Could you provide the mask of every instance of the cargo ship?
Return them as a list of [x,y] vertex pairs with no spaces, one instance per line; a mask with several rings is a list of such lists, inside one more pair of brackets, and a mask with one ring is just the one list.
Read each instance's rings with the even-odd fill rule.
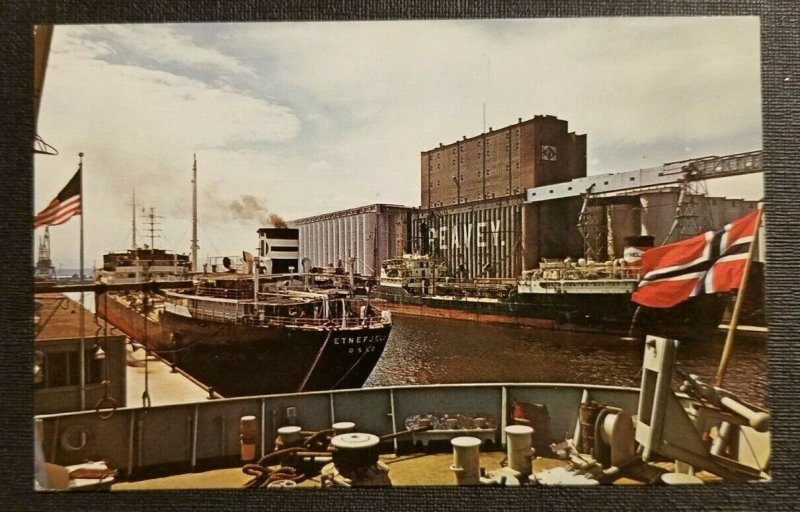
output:
[[701,337],[716,331],[731,300],[730,294],[707,295],[693,298],[683,304],[667,310],[639,307],[630,300],[640,278],[639,268],[632,262],[621,259],[611,262],[598,263],[584,260],[543,260],[538,269],[526,271],[517,279],[499,279],[483,278],[463,280],[448,275],[444,265],[428,255],[407,255],[400,258],[385,261],[381,267],[379,284],[374,291],[375,296],[390,302],[389,309],[396,313],[579,331],[594,331],[639,336],[646,332],[683,339]]
[[107,284],[116,283],[138,283],[148,281],[177,281],[190,279],[190,266],[189,255],[173,253],[167,250],[153,248],[146,246],[142,248],[129,249],[125,251],[107,253],[103,255],[103,267],[95,271],[95,278]]
[[173,256],[159,249],[139,249],[104,255],[104,270],[98,273],[98,280],[107,283],[149,283],[153,286],[146,291],[108,292],[97,294],[97,312],[135,340],[223,396],[235,396],[351,388],[362,386],[382,354],[392,326],[391,315],[369,299],[367,291],[369,282],[342,268],[316,268],[297,274],[297,229],[264,228],[259,230],[261,250],[258,257],[244,251],[243,256],[211,259],[202,272],[190,273],[188,256]]
[[293,275],[271,275],[262,281],[257,273],[251,276],[222,274],[202,276],[191,289],[163,292],[162,341],[154,350],[199,380],[212,386],[225,396],[241,396],[258,394],[353,388],[362,386],[382,354],[392,326],[390,313],[373,306],[368,299],[339,288],[302,290],[290,288]]

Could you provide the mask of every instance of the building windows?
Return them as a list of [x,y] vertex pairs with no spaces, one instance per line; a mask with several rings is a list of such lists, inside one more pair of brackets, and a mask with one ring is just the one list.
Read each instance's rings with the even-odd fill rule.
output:
[[[80,355],[78,350],[65,351],[46,353],[41,366],[43,380],[35,385],[37,389],[76,386],[80,386]],[[93,349],[87,349],[84,356],[85,370],[85,384],[100,384],[103,380],[103,360],[95,360]]]

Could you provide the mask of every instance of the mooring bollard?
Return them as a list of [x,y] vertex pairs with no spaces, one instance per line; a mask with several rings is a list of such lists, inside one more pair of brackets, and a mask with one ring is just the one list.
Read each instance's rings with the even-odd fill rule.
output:
[[251,415],[241,417],[240,422],[240,453],[241,463],[250,462],[256,460],[256,441],[258,432],[256,422],[256,417]]
[[351,422],[343,421],[345,422],[338,422],[333,424],[332,427],[334,431],[334,435],[338,435],[354,431],[355,427],[355,423]]
[[476,438],[467,436],[462,436],[451,439],[451,444],[453,448],[454,463],[449,468],[455,473],[457,485],[478,485],[480,481],[479,454],[480,440]]
[[507,455],[509,468],[526,476],[530,475],[532,469],[531,462],[534,452],[531,447],[532,441],[533,428],[523,425],[513,425],[505,427],[505,432],[507,436]]

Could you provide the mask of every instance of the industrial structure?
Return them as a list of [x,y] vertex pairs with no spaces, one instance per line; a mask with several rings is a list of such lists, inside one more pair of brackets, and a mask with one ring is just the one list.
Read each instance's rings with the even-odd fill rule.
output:
[[43,235],[39,239],[38,257],[34,273],[35,278],[43,279],[46,278],[54,278],[56,275],[55,268],[53,264],[51,256],[50,241],[49,226],[47,226]]
[[525,199],[527,189],[566,182],[586,176],[586,135],[578,135],[568,130],[568,123],[553,116],[538,115],[529,120],[518,119],[518,123],[469,138],[421,152],[421,207],[413,222],[412,235],[415,241],[414,250],[432,254],[446,262],[449,269],[465,278],[486,277],[516,277],[525,269],[534,267],[541,258],[562,258],[580,253],[583,240],[574,228],[581,206],[581,198],[569,198],[540,205],[526,204]]
[[375,204],[291,221],[289,225],[299,230],[299,254],[301,259],[308,258],[313,266],[343,266],[351,257],[355,259],[355,272],[365,275],[376,275],[381,261],[412,250],[410,229],[412,213],[417,209],[396,205]]
[[762,172],[761,151],[667,163],[661,166],[618,173],[587,176],[586,137],[569,131],[567,122],[552,116],[540,116],[477,135],[421,152],[419,208],[378,204],[295,220],[289,224],[299,229],[299,258],[309,258],[314,266],[337,265],[354,256],[358,273],[374,275],[381,261],[408,253],[431,254],[445,263],[450,274],[464,278],[517,278],[524,270],[535,269],[542,259],[586,258],[601,261],[622,257],[625,237],[648,235],[659,245],[718,228],[756,208],[758,202],[706,196],[704,180]]
[[495,131],[490,127],[487,132],[446,145],[440,143],[438,147],[421,153],[421,208],[427,210],[440,207],[504,197],[523,195],[528,188],[548,185],[586,176],[586,135],[578,135],[568,131],[568,123],[553,116],[536,116],[526,122],[519,118],[518,123]]
[[667,163],[660,166],[624,172],[590,176],[561,183],[531,188],[526,191],[526,203],[541,205],[581,197],[583,201],[577,227],[584,241],[583,255],[599,260],[610,259],[619,256],[620,241],[629,235],[651,235],[659,246],[680,240],[711,229],[716,229],[756,208],[758,202],[707,196],[704,180],[744,175],[763,171],[763,160],[761,150],[724,156],[713,156]]

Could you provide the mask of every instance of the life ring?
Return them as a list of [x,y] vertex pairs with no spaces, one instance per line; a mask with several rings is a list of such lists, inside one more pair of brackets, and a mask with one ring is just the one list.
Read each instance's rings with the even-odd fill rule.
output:
[[60,443],[63,450],[71,452],[79,451],[85,448],[89,441],[90,436],[88,430],[82,425],[73,425],[64,430],[64,431],[60,437]]
[[[116,411],[117,407],[117,402],[114,398],[106,396],[100,399],[95,406],[95,410],[103,421],[111,418]],[[100,410],[104,408],[103,405],[109,405],[104,409],[111,409],[110,411],[102,412]]]

